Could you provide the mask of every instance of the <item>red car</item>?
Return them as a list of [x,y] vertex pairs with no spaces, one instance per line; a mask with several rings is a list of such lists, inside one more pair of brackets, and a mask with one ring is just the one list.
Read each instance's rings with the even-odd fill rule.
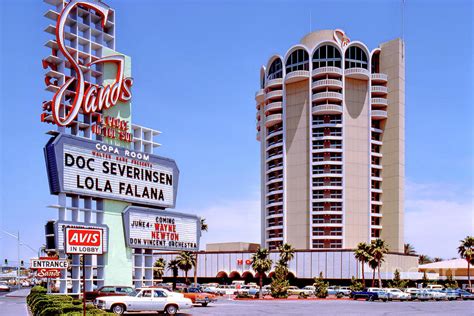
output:
[[86,300],[90,300],[92,301],[96,299],[97,297],[110,296],[123,296],[130,295],[135,293],[135,291],[132,287],[128,286],[104,286],[95,291],[90,291],[85,293],[86,299]]

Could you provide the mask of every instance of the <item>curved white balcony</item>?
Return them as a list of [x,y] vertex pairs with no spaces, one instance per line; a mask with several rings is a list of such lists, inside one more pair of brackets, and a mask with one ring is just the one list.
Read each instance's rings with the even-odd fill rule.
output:
[[266,203],[265,207],[269,208],[272,207],[277,206],[281,206],[283,205],[283,201],[275,201],[277,202]]
[[266,219],[279,218],[283,217],[283,213],[279,213],[279,214],[266,215],[265,217]]
[[330,161],[326,161],[322,160],[324,161],[313,161],[312,164],[313,166],[318,165],[341,165],[344,163],[341,161],[334,161],[328,160]]
[[383,130],[382,129],[374,128],[372,126],[371,130],[372,132],[379,133],[383,133]]
[[285,77],[285,83],[291,83],[301,81],[309,78],[309,71],[305,70],[297,70],[287,74]]
[[312,210],[311,213],[311,215],[342,215],[342,211],[338,211],[324,210],[320,211],[316,210]]
[[266,146],[266,151],[268,151],[274,148],[280,147],[283,146],[283,140],[279,141],[273,144],[268,146],[267,148]]
[[266,160],[266,164],[267,163],[273,160],[278,159],[283,159],[283,154],[277,154],[275,155],[274,155],[270,157],[269,156]]
[[331,104],[326,104],[322,105],[317,105],[312,107],[312,114],[316,114],[320,115],[327,114],[329,115],[334,114],[342,114],[343,110],[342,106],[341,105]]
[[282,121],[282,115],[280,112],[279,114],[275,114],[269,115],[265,117],[265,125],[267,128],[272,126],[278,123],[281,123]]
[[319,88],[331,87],[332,88],[342,88],[342,81],[337,79],[323,79],[315,81],[312,84],[312,89]]
[[281,130],[279,131],[275,131],[271,133],[270,133],[266,136],[266,140],[267,140],[272,137],[280,135],[284,134],[283,133],[283,131]]
[[387,106],[388,104],[388,100],[385,98],[371,98],[371,104],[376,106]]
[[371,176],[371,178],[370,179],[374,181],[382,182],[383,180],[383,178],[381,177]]
[[276,91],[272,91],[265,94],[265,101],[267,101],[278,98],[282,98],[283,94],[283,91],[281,90],[274,90]]
[[342,75],[342,69],[337,67],[319,67],[321,68],[314,69],[312,72],[312,76],[315,77],[316,77],[328,74],[337,75]]
[[277,178],[275,178],[271,180],[268,180],[266,183],[266,185],[269,185],[275,183],[283,182],[283,176]]
[[283,241],[283,237],[276,237],[272,238],[266,238],[266,242],[279,241]]
[[379,146],[383,145],[383,142],[382,141],[376,140],[371,139],[371,144],[377,145],[381,145]]
[[313,190],[342,190],[342,183],[339,185],[333,185],[335,184],[330,185],[320,186],[314,185],[312,186]]
[[381,153],[371,152],[371,155],[375,157],[378,157],[382,158],[383,156],[383,154]]
[[342,178],[342,172],[340,173],[326,173],[312,174],[312,178],[325,178],[325,177],[329,178],[333,177],[338,178]]
[[373,217],[383,217],[383,214],[381,213],[376,213],[372,212],[369,214]]
[[371,192],[376,193],[382,194],[383,192],[383,190],[382,189],[372,188],[371,187]]
[[261,102],[264,100],[264,91],[263,89],[259,89],[256,93],[255,96],[255,100],[260,103]]
[[312,95],[312,101],[342,101],[343,98],[341,93],[329,91],[330,92],[322,92],[316,93]]
[[314,227],[343,227],[343,224],[341,223],[312,223],[311,226]]
[[312,149],[311,153],[320,153],[331,152],[342,153],[343,151],[343,149],[341,148],[322,148],[320,149]]
[[265,82],[265,87],[268,88],[272,87],[281,86],[283,83],[283,78],[274,78],[276,79],[272,79]]
[[380,73],[372,73],[371,75],[372,83],[386,83],[388,80],[388,76],[386,74]]
[[370,74],[368,70],[364,68],[347,68],[349,69],[345,69],[345,76],[349,78],[360,79],[365,80],[363,79],[368,80],[370,75]]
[[265,104],[264,110],[265,114],[268,114],[269,112],[276,111],[281,111],[282,109],[282,102],[280,101],[278,102],[272,102],[266,105]]
[[271,195],[275,195],[282,194],[284,193],[284,190],[282,189],[277,189],[279,190],[274,190],[270,191],[266,194],[266,198],[267,197]]
[[334,240],[338,240],[343,238],[343,236],[339,236],[325,235],[312,235],[311,238],[314,239]]
[[260,116],[260,111],[257,111],[256,113],[256,117],[257,121],[260,121],[261,115]]
[[341,198],[313,198],[313,201],[322,202],[329,202],[327,203],[334,202],[343,202],[343,199]]
[[371,201],[371,204],[374,205],[383,205],[383,202],[381,201]]
[[372,94],[387,94],[388,92],[388,88],[384,86],[374,85],[376,86],[371,86],[371,90]]
[[374,229],[382,229],[382,225],[371,225],[371,228]]
[[339,136],[328,135],[328,136],[313,137],[312,140],[315,141],[334,140],[342,140],[343,137],[341,136],[343,135]]
[[257,131],[256,135],[256,139],[257,141],[261,141],[261,136],[260,131]]
[[371,164],[371,168],[376,169],[381,169],[379,170],[383,169],[382,165]]
[[377,120],[382,120],[387,118],[387,111],[383,110],[373,110],[372,109],[371,114],[372,119]]
[[267,170],[266,173],[266,174],[270,174],[269,173],[281,170],[283,170],[283,166],[275,166],[277,167],[273,167]]
[[316,128],[332,127],[337,128],[342,128],[342,123],[320,123],[316,121],[313,121],[312,126]]
[[259,132],[260,131],[261,125],[261,121],[257,120],[256,123],[256,128]]
[[[283,229],[283,225],[275,225],[273,226],[269,226],[265,229],[268,230],[272,230]],[[276,237],[279,238],[281,237]]]

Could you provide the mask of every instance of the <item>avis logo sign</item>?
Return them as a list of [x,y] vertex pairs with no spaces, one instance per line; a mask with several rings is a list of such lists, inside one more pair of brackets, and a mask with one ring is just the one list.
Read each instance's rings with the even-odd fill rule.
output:
[[98,228],[74,228],[68,227],[65,231],[66,238],[65,239],[65,252],[68,254],[103,254],[103,230]]

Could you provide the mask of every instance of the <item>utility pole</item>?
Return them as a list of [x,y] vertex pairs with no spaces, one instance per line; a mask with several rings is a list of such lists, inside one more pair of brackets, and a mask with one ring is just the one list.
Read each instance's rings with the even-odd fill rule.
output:
[[20,268],[20,234],[18,230],[17,235],[17,279],[16,281],[18,290],[20,288],[19,286]]

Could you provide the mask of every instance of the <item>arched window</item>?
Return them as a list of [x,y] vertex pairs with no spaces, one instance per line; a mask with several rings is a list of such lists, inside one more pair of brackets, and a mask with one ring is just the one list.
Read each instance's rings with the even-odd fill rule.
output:
[[341,54],[337,48],[331,45],[325,45],[318,48],[315,52],[313,56],[313,70],[321,67],[336,67],[341,68],[342,61]]
[[371,63],[371,73],[379,73],[380,71],[380,54],[377,50],[372,56]]
[[270,80],[278,78],[282,78],[283,74],[282,62],[280,58],[278,58],[274,60],[271,65],[268,72],[267,80]]
[[351,46],[346,50],[345,57],[345,67],[346,69],[353,68],[361,68],[368,69],[368,59],[366,53],[359,47],[355,46]]
[[309,70],[309,58],[308,54],[305,50],[301,49],[298,49],[291,53],[291,55],[287,58],[286,63],[286,72],[287,74],[294,71],[301,70]]

